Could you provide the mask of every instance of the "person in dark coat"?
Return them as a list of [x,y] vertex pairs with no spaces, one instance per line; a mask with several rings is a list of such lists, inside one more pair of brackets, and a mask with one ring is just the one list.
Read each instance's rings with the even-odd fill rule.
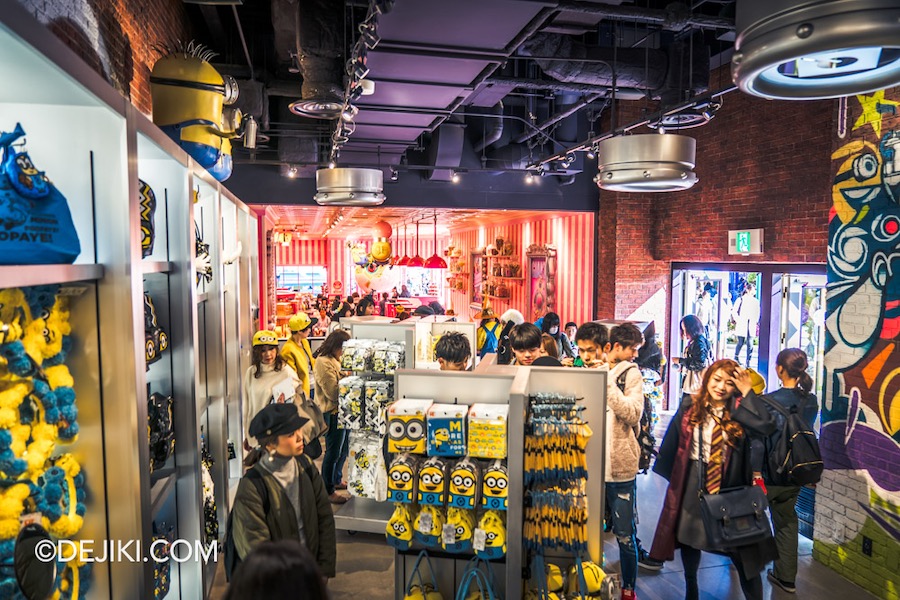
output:
[[291,403],[274,403],[268,405],[256,414],[250,423],[249,432],[265,450],[259,461],[251,469],[254,478],[261,480],[261,487],[252,481],[248,471],[239,483],[232,511],[235,550],[241,558],[246,558],[256,546],[265,541],[297,540],[309,550],[324,576],[330,578],[336,575],[336,542],[334,517],[322,477],[313,463],[303,454],[304,444],[301,429],[308,419],[300,416],[296,406]]
[[[750,374],[733,360],[723,359],[712,364],[705,373],[700,390],[694,395],[685,398],[672,420],[663,440],[653,470],[670,481],[650,552],[650,558],[662,561],[674,560],[674,549],[680,548],[684,568],[687,600],[697,600],[699,596],[697,573],[701,558],[701,551],[710,551],[701,517],[697,490],[701,474],[697,451],[699,446],[708,464],[704,485],[708,492],[752,484],[749,425],[762,432],[774,430],[774,420],[750,388]],[[739,548],[727,553],[735,565],[745,599],[762,600],[763,590],[760,572],[777,554],[773,539],[764,542]],[[712,467],[719,462],[723,465],[720,470]],[[740,390],[746,391],[748,395],[741,397]]]

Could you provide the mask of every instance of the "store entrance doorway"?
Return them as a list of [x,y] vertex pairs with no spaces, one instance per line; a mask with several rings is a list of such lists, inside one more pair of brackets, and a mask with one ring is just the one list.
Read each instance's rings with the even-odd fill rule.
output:
[[[717,263],[713,264],[674,264],[672,272],[672,299],[669,328],[671,332],[668,351],[670,357],[683,357],[688,342],[679,335],[682,317],[694,314],[703,325],[715,359],[731,358],[757,371],[766,378],[769,390],[777,390],[779,384],[775,370],[776,356],[783,348],[796,347],[807,352],[816,395],[821,398],[824,346],[824,320],[825,266],[814,264],[773,264]],[[682,372],[672,369],[668,378],[668,409],[675,410],[681,397]]]

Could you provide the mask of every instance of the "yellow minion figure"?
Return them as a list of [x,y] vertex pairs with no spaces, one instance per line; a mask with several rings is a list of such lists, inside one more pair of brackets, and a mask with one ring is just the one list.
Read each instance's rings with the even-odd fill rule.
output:
[[442,538],[442,544],[444,549],[449,552],[469,552],[472,548],[473,535],[475,527],[474,512],[453,507],[449,507],[447,511],[447,524],[454,527],[455,541],[449,542],[447,538]]
[[[478,527],[473,538],[473,544],[477,557],[489,560],[499,558],[505,555],[507,550],[507,533],[502,512],[487,510],[479,522]],[[560,581],[558,590],[562,588],[562,577],[560,573]],[[484,536],[482,542],[477,542],[480,535]]]
[[388,436],[388,452],[395,453],[410,452],[424,455],[426,447],[426,427],[424,414],[412,415],[389,413]]
[[444,463],[439,459],[432,457],[425,462],[419,470],[417,479],[418,483],[417,488],[417,502],[421,504],[442,506],[445,501],[447,486],[447,481],[445,475]]
[[482,508],[497,510],[507,510],[508,491],[509,481],[507,468],[499,460],[495,460],[491,464],[484,472],[482,480],[482,487],[481,504]]
[[476,505],[476,497],[478,477],[478,471],[476,466],[473,462],[466,460],[462,460],[457,462],[450,474],[449,483],[449,505],[459,508],[475,509]]
[[584,579],[584,586],[587,596],[581,595],[581,585],[578,564],[570,566],[567,573],[566,592],[566,598],[585,600],[596,596],[608,598],[618,597],[619,589],[616,580],[608,577],[598,565],[590,561],[581,561],[581,569]]
[[238,86],[231,76],[223,77],[208,61],[216,54],[202,45],[191,42],[184,46],[167,49],[168,53],[155,63],[150,76],[153,116],[153,121],[194,159],[219,181],[227,180],[233,169],[230,138],[240,137],[238,131],[243,119],[239,109],[224,109],[225,105],[233,104],[238,99]]
[[407,550],[411,546],[413,537],[413,520],[408,505],[401,504],[397,504],[393,513],[386,526],[386,537],[388,544],[401,550]]
[[388,471],[388,500],[393,502],[410,503],[414,502],[414,488],[416,481],[416,475],[414,471],[414,460],[407,454],[403,454],[394,459]]

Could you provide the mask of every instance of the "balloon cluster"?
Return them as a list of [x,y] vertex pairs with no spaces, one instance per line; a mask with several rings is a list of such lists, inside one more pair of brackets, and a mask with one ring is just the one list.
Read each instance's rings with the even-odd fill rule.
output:
[[379,221],[375,223],[373,234],[373,242],[368,252],[364,255],[355,260],[355,264],[367,270],[368,272],[373,273],[381,266],[390,265],[392,253],[392,248],[390,240],[392,233],[392,227],[386,221]]
[[[85,476],[72,454],[55,455],[57,444],[74,442],[79,431],[73,378],[65,362],[71,347],[69,312],[66,297],[59,295],[59,285],[0,289],[0,565],[12,564],[15,542],[20,526],[20,517],[29,513],[40,513],[42,525],[56,538],[71,538],[82,528],[86,507]],[[90,582],[90,565],[68,560],[57,577],[52,598],[81,598],[86,596]],[[0,567],[0,598],[23,598],[10,567]]]

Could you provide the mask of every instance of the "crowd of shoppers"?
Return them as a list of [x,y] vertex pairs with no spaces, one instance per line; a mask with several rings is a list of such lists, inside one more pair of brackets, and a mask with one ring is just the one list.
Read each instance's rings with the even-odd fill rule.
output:
[[[642,331],[635,324],[565,323],[553,311],[544,315],[538,324],[526,322],[520,311],[510,309],[498,317],[488,305],[477,315],[476,360],[496,352],[497,363],[523,366],[547,364],[607,370],[605,458],[606,530],[613,532],[618,545],[623,600],[637,598],[638,567],[658,571],[680,551],[686,600],[700,598],[698,570],[703,551],[724,554],[733,562],[744,598],[762,600],[762,571],[774,560],[766,575],[773,584],[790,593],[796,590],[798,522],[795,507],[801,487],[778,485],[767,471],[767,456],[778,442],[783,416],[754,392],[750,361],[759,305],[752,285],[747,285],[732,311],[738,343],[736,357],[747,346],[746,364],[730,359],[716,360],[709,339],[711,321],[707,297],[698,301],[699,315],[684,315],[678,326],[684,345],[683,355],[672,357],[673,375],[680,373],[682,393],[651,470],[669,481],[650,550],[643,548],[637,536],[636,494],[641,452],[638,441],[640,427],[655,423],[655,415],[646,415],[645,398],[661,399],[667,364],[651,322]],[[314,354],[309,351],[308,334],[316,319],[297,315],[289,321],[292,336],[279,354],[274,331],[260,331],[253,338],[253,363],[244,378],[244,449],[257,448],[256,461],[241,481],[235,503],[235,544],[245,561],[232,584],[229,597],[260,597],[262,573],[283,573],[284,581],[306,581],[311,597],[326,597],[325,584],[334,573],[334,523],[328,503],[344,503],[342,474],[348,451],[348,432],[337,427],[337,399],[341,352],[350,335],[337,325]],[[698,489],[714,494],[729,487],[759,485],[768,497],[775,537],[753,544],[725,550],[711,545],[702,521]],[[789,348],[778,355],[776,371],[782,387],[766,397],[789,409],[802,405],[804,419],[812,426],[818,412],[805,352]],[[310,392],[326,418],[325,456],[320,473],[304,455],[303,421],[291,403]],[[435,356],[441,370],[466,371],[474,366],[470,340],[461,333],[447,333],[435,343]],[[377,301],[368,297],[350,297],[329,307],[333,324],[350,315],[385,313],[386,293]],[[443,309],[423,305],[421,314],[442,314]],[[248,481],[256,476],[263,480],[263,488]],[[263,503],[259,491],[265,488],[268,499]],[[405,289],[391,296],[404,298]],[[273,559],[282,552],[284,563]]]

